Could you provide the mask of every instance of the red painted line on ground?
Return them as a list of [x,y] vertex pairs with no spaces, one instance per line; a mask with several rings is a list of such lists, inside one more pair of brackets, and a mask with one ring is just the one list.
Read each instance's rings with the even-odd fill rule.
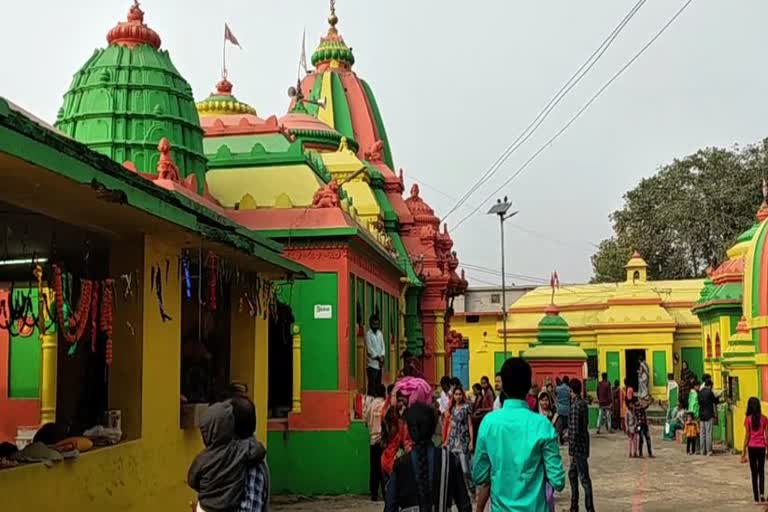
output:
[[648,460],[644,459],[640,475],[632,500],[632,512],[641,512],[642,510],[641,501],[640,501],[645,491],[644,486],[648,473]]

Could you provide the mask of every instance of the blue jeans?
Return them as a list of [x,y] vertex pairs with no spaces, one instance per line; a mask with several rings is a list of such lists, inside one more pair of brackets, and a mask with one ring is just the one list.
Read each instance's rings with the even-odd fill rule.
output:
[[571,490],[571,511],[579,511],[579,480],[584,490],[585,506],[587,512],[594,512],[592,485],[591,479],[589,475],[588,457],[584,456],[576,456],[571,458],[571,464],[569,468],[568,474]]

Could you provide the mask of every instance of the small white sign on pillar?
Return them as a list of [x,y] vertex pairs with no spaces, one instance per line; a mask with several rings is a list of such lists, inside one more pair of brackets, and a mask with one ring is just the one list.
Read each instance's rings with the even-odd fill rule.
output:
[[314,319],[332,319],[333,316],[332,305],[315,304],[314,307]]

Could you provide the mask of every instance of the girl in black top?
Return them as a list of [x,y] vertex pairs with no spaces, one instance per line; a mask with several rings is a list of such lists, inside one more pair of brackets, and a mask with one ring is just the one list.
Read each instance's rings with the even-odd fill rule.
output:
[[[410,435],[414,443],[413,450],[396,461],[390,481],[387,486],[385,507],[384,512],[447,512],[453,503],[460,512],[472,512],[471,503],[463,477],[462,469],[458,460],[446,450],[435,447],[432,440],[436,425],[436,417],[431,407],[418,403],[411,406],[406,413],[406,420]],[[443,464],[444,458],[447,466],[446,472]]]

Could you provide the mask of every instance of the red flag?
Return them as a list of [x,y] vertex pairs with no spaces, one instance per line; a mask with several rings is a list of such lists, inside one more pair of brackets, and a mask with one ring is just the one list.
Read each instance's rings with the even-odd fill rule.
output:
[[227,23],[225,23],[225,31],[224,36],[225,40],[242,49],[242,48],[238,40],[229,27]]
[[558,290],[560,287],[560,282],[559,277],[557,271],[555,271],[553,275],[554,280],[554,284]]

